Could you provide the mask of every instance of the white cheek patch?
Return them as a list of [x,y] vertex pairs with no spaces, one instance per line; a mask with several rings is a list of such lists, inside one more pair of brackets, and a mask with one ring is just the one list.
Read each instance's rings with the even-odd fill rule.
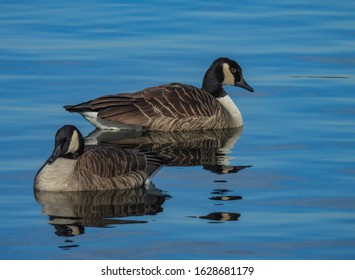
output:
[[228,85],[232,85],[233,87],[235,83],[235,79],[234,76],[231,72],[229,68],[229,65],[227,63],[223,63],[223,69],[224,77],[223,84]]
[[77,131],[75,129],[71,138],[71,140],[67,153],[74,153],[78,151],[79,147],[79,136]]

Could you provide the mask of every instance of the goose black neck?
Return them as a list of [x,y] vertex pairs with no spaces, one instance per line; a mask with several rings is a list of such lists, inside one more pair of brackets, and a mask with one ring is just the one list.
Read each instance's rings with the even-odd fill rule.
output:
[[222,73],[223,73],[221,69],[218,71],[217,67],[221,67],[219,66],[212,65],[206,72],[203,80],[202,89],[217,98],[222,97],[223,97],[228,94],[224,91],[222,84],[222,82],[224,78]]
[[83,154],[83,151],[77,151],[79,152],[65,154],[61,156],[63,158],[76,160],[77,159]]

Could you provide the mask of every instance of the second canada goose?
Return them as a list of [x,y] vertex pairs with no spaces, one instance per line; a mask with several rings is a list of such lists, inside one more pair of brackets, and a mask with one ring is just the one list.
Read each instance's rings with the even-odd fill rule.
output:
[[85,149],[83,136],[76,127],[71,125],[65,125],[57,131],[55,138],[55,147],[52,154],[36,175],[34,184],[35,190],[50,191],[77,191],[106,190],[125,189],[139,187],[143,186],[150,177],[163,163],[163,159],[151,153],[145,153],[133,150],[128,150],[113,146],[94,146]]
[[124,129],[135,130],[144,129],[156,131],[179,131],[232,128],[243,126],[242,116],[239,110],[232,100],[223,89],[223,85],[238,86],[252,92],[254,91],[243,78],[241,67],[235,61],[228,58],[219,58],[214,61],[205,74],[201,89],[190,85],[176,83],[147,88],[134,93],[110,95],[103,96],[92,100],[75,105],[69,105],[63,106],[68,112],[79,112],[82,116],[99,129],[109,129],[120,130]]

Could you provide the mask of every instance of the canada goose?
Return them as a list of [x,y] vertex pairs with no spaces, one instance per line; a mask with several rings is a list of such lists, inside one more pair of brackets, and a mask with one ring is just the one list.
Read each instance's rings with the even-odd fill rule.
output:
[[214,61],[205,74],[203,80],[202,89],[189,85],[178,83],[174,83],[147,88],[137,92],[124,94],[108,95],[75,105],[69,105],[63,106],[68,112],[79,112],[82,116],[99,129],[110,129],[121,130],[125,129],[134,130],[144,129],[158,131],[179,131],[232,128],[243,126],[242,116],[239,110],[232,100],[223,89],[223,85],[238,86],[252,92],[254,91],[243,78],[242,70],[238,63],[228,58],[219,58]]
[[83,136],[76,127],[71,125],[65,125],[57,131],[55,138],[55,147],[52,154],[36,175],[34,184],[35,190],[52,191],[73,191],[106,190],[123,189],[143,186],[150,177],[163,163],[163,159],[151,153],[145,153],[137,151],[121,149],[115,146],[96,146],[85,148]]

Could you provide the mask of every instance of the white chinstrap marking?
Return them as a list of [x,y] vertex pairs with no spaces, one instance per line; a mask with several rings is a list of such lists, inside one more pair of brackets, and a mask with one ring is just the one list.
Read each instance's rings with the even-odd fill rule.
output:
[[225,63],[223,63],[223,71],[224,77],[223,84],[228,85],[234,86],[235,82],[235,78],[233,74],[231,73],[229,64]]
[[74,153],[78,151],[79,147],[79,136],[77,131],[75,130],[74,130],[72,135],[71,140],[67,153]]

